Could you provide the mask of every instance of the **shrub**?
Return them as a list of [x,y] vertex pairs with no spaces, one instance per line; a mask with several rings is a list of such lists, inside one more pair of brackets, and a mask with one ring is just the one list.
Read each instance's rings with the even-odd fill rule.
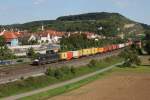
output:
[[21,81],[20,81],[16,83],[16,86],[22,88],[22,87],[26,87],[26,86],[25,82]]
[[22,75],[20,78],[20,80],[24,80],[25,79]]
[[55,77],[55,70],[57,69],[55,69],[50,68],[46,70],[45,74],[52,77]]
[[93,67],[97,67],[97,63],[99,63],[95,60],[91,60],[88,65],[88,67],[92,68]]
[[109,62],[113,59],[110,57],[108,57],[104,59],[105,62]]
[[74,68],[73,65],[70,69],[70,70],[72,74],[76,74],[76,68]]
[[140,59],[139,58],[136,50],[132,48],[128,48],[130,49],[125,49],[125,50],[121,52],[120,56],[124,59],[125,63],[124,62],[123,66],[128,67],[132,67],[136,65],[140,65],[141,63]]
[[55,78],[60,79],[63,77],[63,71],[62,73],[61,69],[56,69],[54,74]]
[[18,62],[23,62],[23,60],[21,59],[19,60],[16,61]]
[[67,66],[63,66],[61,69],[61,71],[65,74],[69,74],[71,72],[69,67]]
[[34,77],[30,77],[24,80],[27,82],[33,83],[34,79]]

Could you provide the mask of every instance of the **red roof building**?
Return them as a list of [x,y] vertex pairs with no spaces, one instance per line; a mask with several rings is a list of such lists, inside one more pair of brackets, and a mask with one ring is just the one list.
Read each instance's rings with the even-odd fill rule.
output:
[[18,45],[18,38],[15,34],[14,32],[5,31],[2,36],[3,36],[7,45],[14,46]]
[[15,33],[11,32],[4,32],[4,34],[3,35],[6,41],[7,42],[11,41],[13,39],[17,39],[17,35],[16,37]]

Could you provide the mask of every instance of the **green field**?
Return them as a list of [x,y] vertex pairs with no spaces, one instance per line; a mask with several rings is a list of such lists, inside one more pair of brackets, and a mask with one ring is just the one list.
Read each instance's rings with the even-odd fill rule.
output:
[[38,89],[54,84],[68,80],[73,79],[73,78],[81,76],[95,71],[117,63],[122,61],[123,60],[119,57],[110,57],[112,58],[107,58],[103,60],[94,62],[95,63],[91,63],[87,66],[83,66],[78,68],[75,68],[75,74],[70,73],[68,74],[64,74],[63,77],[62,77],[58,79],[55,77],[45,75],[37,77],[31,77],[27,79],[22,79],[19,81],[14,82],[2,85],[0,85],[0,98],[9,96],[14,95],[21,93],[22,93]]
[[127,73],[125,72],[140,73],[150,73],[150,66],[139,66],[135,68],[131,68],[125,67],[127,68],[116,67],[109,71],[102,74],[96,75],[92,77],[90,77],[84,80],[80,81],[76,83],[71,84],[58,88],[44,92],[37,94],[27,97],[25,97],[19,100],[44,100],[48,98],[50,98],[57,95],[67,92],[71,91],[72,90],[76,89],[84,85],[94,81],[98,79],[106,77],[110,75],[115,72],[120,72],[118,73],[123,72]]

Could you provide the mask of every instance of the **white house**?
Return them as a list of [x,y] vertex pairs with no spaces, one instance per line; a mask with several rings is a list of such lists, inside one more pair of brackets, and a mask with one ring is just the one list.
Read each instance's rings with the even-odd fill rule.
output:
[[40,37],[39,42],[42,43],[58,43],[60,39],[61,39],[64,34],[63,32],[60,32],[52,30],[48,30],[40,34]]
[[42,33],[39,40],[40,43],[47,43],[45,42],[49,43],[52,43],[52,40],[50,34],[46,33]]
[[35,40],[39,39],[38,38],[35,34],[33,34],[29,37],[28,41]]

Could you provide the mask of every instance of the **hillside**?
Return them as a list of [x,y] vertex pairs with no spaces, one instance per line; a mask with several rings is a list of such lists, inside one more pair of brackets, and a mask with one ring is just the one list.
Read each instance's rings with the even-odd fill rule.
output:
[[[96,12],[98,13],[91,13],[76,15],[64,16],[60,17],[55,20],[47,20],[35,21],[27,23],[22,24],[18,24],[3,26],[1,26],[9,29],[12,28],[17,29],[15,28],[22,30],[27,30],[31,32],[33,32],[40,31],[42,23],[44,25],[46,29],[54,29],[60,31],[87,31],[96,32],[97,34],[101,34],[101,33],[105,35],[115,35],[123,32],[124,33],[133,33],[131,32],[139,33],[143,33],[145,29],[149,29],[149,26],[145,25],[146,24],[141,24],[131,20],[118,13]],[[99,30],[100,27],[104,28],[101,30]]]
[[96,13],[89,13],[77,15],[64,16],[57,18],[57,20],[64,21],[71,21],[86,20],[101,20],[112,19],[117,18],[121,20],[123,20],[129,22],[131,21],[118,13],[110,13],[102,12],[98,12]]

